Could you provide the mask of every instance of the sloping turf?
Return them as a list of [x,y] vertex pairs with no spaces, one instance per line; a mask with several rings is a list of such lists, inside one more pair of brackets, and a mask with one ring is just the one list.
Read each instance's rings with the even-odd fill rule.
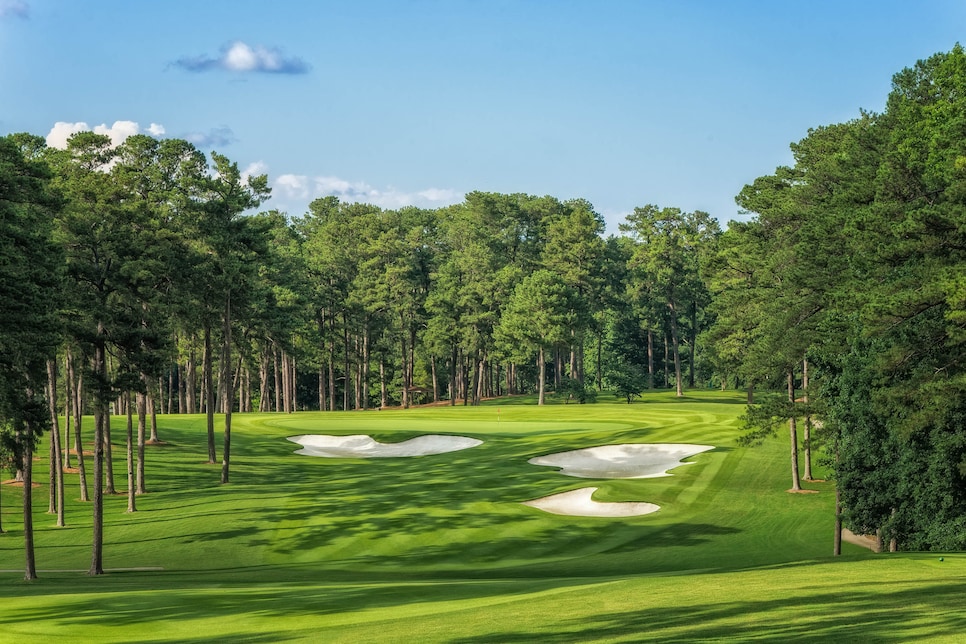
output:
[[[847,544],[842,559],[831,559],[833,491],[829,483],[808,484],[819,494],[788,495],[787,438],[750,449],[735,446],[742,396],[696,391],[682,402],[663,392],[633,404],[560,405],[541,408],[520,401],[496,401],[477,408],[447,407],[371,412],[234,415],[232,484],[218,485],[220,466],[206,465],[204,417],[160,417],[163,446],[148,449],[148,495],[138,497],[138,514],[126,515],[124,496],[107,499],[105,557],[106,568],[164,568],[160,571],[130,570],[88,579],[90,508],[76,501],[76,475],[70,476],[68,528],[56,528],[46,511],[47,487],[36,489],[37,557],[41,580],[24,584],[16,490],[4,485],[0,553],[0,575],[0,641],[33,641],[62,636],[74,641],[165,642],[387,641],[462,642],[666,641],[722,638],[821,641],[956,640],[966,629],[966,610],[959,608],[966,585],[966,558],[959,555],[876,555]],[[533,456],[596,445],[637,442],[701,443],[717,446],[665,478],[628,480],[574,479],[526,462]],[[462,452],[401,459],[323,459],[299,455],[287,436],[312,433],[367,434],[388,443],[427,433],[451,433],[482,439],[484,444]],[[589,485],[597,486],[600,501],[650,501],[663,509],[642,517],[616,519],[560,517],[521,505],[522,501]],[[118,487],[123,488],[123,449],[116,447]],[[46,483],[42,461],[34,478]]]

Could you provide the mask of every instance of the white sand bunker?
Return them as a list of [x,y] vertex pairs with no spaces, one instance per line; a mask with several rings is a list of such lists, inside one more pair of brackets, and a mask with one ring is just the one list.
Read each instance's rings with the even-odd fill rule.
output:
[[425,435],[397,443],[381,443],[366,435],[335,436],[331,435],[300,435],[287,438],[303,447],[295,453],[313,456],[336,458],[412,457],[445,453],[467,449],[482,444],[480,440],[462,436],[440,435]]
[[644,502],[597,502],[592,499],[593,493],[599,489],[595,487],[586,487],[525,502],[523,504],[554,514],[570,516],[593,517],[627,517],[644,515],[658,511],[660,507],[656,504]]
[[531,458],[528,462],[532,464],[559,467],[561,474],[583,478],[624,479],[668,476],[668,470],[681,465],[682,459],[713,449],[713,446],[689,444],[620,444],[600,446],[552,454],[546,456]]

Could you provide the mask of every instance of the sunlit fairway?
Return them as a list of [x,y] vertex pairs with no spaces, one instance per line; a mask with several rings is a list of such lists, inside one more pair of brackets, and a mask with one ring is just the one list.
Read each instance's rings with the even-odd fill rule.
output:
[[[678,400],[668,393],[648,395],[631,405],[613,402],[535,407],[530,399],[492,401],[479,407],[441,407],[371,412],[234,415],[232,484],[218,485],[220,466],[205,465],[204,417],[159,416],[163,446],[148,450],[148,494],[138,498],[138,514],[128,515],[123,495],[106,500],[105,577],[88,578],[90,507],[77,501],[76,475],[69,475],[68,527],[57,529],[46,511],[46,464],[37,461],[35,500],[39,581],[21,582],[22,551],[17,488],[3,485],[0,545],[0,641],[183,642],[373,641],[484,642],[657,641],[724,638],[822,641],[956,640],[966,629],[966,555],[876,555],[846,543],[843,558],[832,559],[832,484],[807,483],[818,494],[788,495],[787,444],[779,437],[756,449],[735,446],[743,396],[701,391]],[[647,442],[712,445],[666,477],[642,479],[577,479],[526,461],[536,456],[600,445]],[[484,441],[470,450],[405,458],[320,458],[300,454],[287,437],[306,434],[367,435],[387,444],[426,434],[452,434]],[[656,503],[660,511],[639,517],[596,518],[553,515],[521,504],[526,500],[588,486],[597,487],[596,501]],[[123,489],[122,445],[115,446],[118,487]]]

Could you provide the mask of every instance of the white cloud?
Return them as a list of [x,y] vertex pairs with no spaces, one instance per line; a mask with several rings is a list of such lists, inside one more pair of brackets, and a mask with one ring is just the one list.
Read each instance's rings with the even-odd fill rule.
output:
[[274,182],[274,189],[292,199],[304,200],[309,198],[310,194],[308,177],[300,175],[288,174],[278,175]]
[[[115,121],[110,127],[106,124],[95,125],[92,129],[86,122],[56,122],[46,137],[47,145],[54,148],[65,149],[70,136],[78,132],[91,131],[95,133],[107,135],[110,139],[113,147],[122,143],[128,137],[141,132],[140,125],[134,121]],[[151,123],[145,132],[156,137],[164,134],[165,129],[161,124]]]
[[46,142],[49,147],[61,149],[66,149],[68,138],[74,133],[91,130],[87,123],[81,122],[76,123],[60,122],[56,122],[46,137]]
[[224,46],[218,56],[203,55],[194,57],[184,57],[176,61],[175,65],[190,72],[202,72],[220,69],[235,72],[253,72],[279,74],[302,74],[308,72],[310,66],[298,57],[285,57],[279,49],[260,45],[253,46],[241,41],[236,41]]
[[113,125],[109,126],[105,124],[98,125],[93,128],[94,133],[98,134],[107,135],[111,140],[112,145],[116,146],[122,143],[128,137],[139,133],[140,129],[138,123],[131,121],[115,121]]
[[[251,47],[245,43],[241,42],[234,42],[227,50],[224,54],[222,59],[225,68],[232,71],[252,71],[258,68],[260,64],[270,64],[268,59],[276,57],[257,52]],[[277,66],[277,61],[272,61]]]
[[437,202],[443,205],[449,205],[463,200],[463,193],[450,189],[443,189],[431,188],[415,193],[421,198],[429,202]]
[[251,163],[240,172],[241,179],[246,182],[252,176],[256,176],[264,174],[267,174],[268,166],[265,162],[259,160]]
[[414,192],[409,192],[390,187],[380,190],[363,181],[350,181],[334,176],[321,176],[311,177],[304,175],[284,174],[278,176],[273,183],[273,192],[280,201],[304,201],[325,196],[335,196],[346,203],[359,202],[372,204],[383,208],[394,209],[410,206],[433,208],[458,203],[463,197],[461,192],[450,189],[430,188]]

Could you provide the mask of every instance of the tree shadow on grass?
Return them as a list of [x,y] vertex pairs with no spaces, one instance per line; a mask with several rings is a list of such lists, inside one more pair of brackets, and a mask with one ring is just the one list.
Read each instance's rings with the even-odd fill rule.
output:
[[[294,568],[261,569],[262,574],[234,571],[222,578],[216,571],[202,579],[196,574],[166,574],[163,581],[157,576],[139,575],[132,588],[119,574],[112,579],[102,579],[97,587],[87,584],[80,595],[76,586],[68,590],[61,584],[44,593],[36,586],[25,587],[25,594],[54,595],[64,593],[64,598],[55,602],[27,608],[11,608],[0,613],[0,625],[42,621],[50,621],[81,636],[84,626],[106,624],[120,627],[162,621],[166,622],[218,618],[228,621],[236,617],[275,619],[287,617],[331,615],[405,605],[420,601],[443,602],[546,590],[559,584],[552,582],[528,583],[524,589],[511,581],[480,582],[466,581],[375,583],[325,583],[305,582]],[[295,578],[289,582],[282,581],[291,569]],[[143,579],[154,579],[157,583],[151,585],[139,583]],[[284,638],[284,623],[279,623],[279,637]]]
[[820,592],[807,588],[795,595],[748,601],[732,598],[742,593],[739,589],[716,603],[647,608],[647,597],[641,597],[641,609],[599,614],[590,618],[568,619],[563,617],[555,624],[548,619],[545,626],[533,631],[511,630],[452,640],[460,644],[494,644],[506,642],[564,642],[609,640],[658,641],[704,641],[743,640],[820,643],[853,641],[901,642],[935,638],[958,640],[966,630],[966,612],[950,608],[959,605],[966,589],[966,583],[954,584],[934,584],[891,592],[888,584],[858,585],[846,591]]
[[[563,595],[560,602],[538,601],[538,610],[561,610],[557,613],[527,613],[527,628],[514,628],[506,621],[511,612],[496,611],[501,619],[492,632],[448,639],[461,644],[481,644],[511,642],[640,641],[698,641],[749,640],[799,642],[860,641],[894,642],[938,638],[953,641],[966,631],[966,613],[957,609],[966,590],[966,583],[921,583],[895,591],[889,582],[867,583],[840,590],[841,579],[819,587],[810,582],[794,588],[794,595],[783,592],[794,585],[782,585],[774,597],[746,600],[741,578],[710,580],[695,574],[693,584],[713,583],[723,585],[704,602],[668,606],[644,592],[638,597],[623,597],[622,609],[593,613],[591,608],[576,611],[577,617],[567,617],[567,602],[582,602],[582,595]],[[510,580],[380,584],[320,584],[304,582],[296,569],[289,584],[281,581],[289,571],[281,568],[261,575],[236,573],[210,581],[193,576],[172,575],[160,586],[129,587],[116,583],[85,589],[87,594],[28,608],[13,608],[0,614],[0,624],[9,625],[44,620],[77,637],[83,637],[86,626],[108,624],[120,628],[160,622],[219,619],[230,625],[239,616],[263,625],[278,623],[270,639],[259,633],[231,633],[230,641],[249,642],[283,641],[305,635],[306,622],[296,618],[351,613],[422,602],[485,601],[500,596],[502,605],[518,600],[523,611],[530,595],[552,589],[581,593],[592,603],[595,583],[585,588],[576,580],[552,580],[521,583]],[[440,618],[450,623],[434,632],[460,632],[461,627],[443,612]],[[467,620],[465,629],[485,629],[488,624]],[[200,636],[187,642],[211,641]],[[270,583],[257,583],[259,577],[271,579]],[[27,592],[42,594],[38,588],[29,588]],[[297,620],[291,627],[286,618]]]
[[[409,458],[329,459],[293,454],[298,446],[278,437],[241,437],[239,453],[274,451],[277,455],[261,458],[235,457],[232,483],[224,487],[206,480],[203,490],[173,489],[167,493],[166,506],[178,512],[159,512],[143,517],[145,523],[185,520],[189,515],[212,518],[204,507],[209,500],[225,520],[208,522],[203,531],[196,528],[178,538],[190,544],[216,540],[234,548],[258,547],[283,560],[314,561],[327,570],[351,571],[352,566],[392,570],[405,566],[411,570],[466,571],[479,564],[484,575],[509,574],[520,566],[542,565],[606,552],[623,556],[605,567],[618,573],[630,554],[668,547],[688,548],[705,543],[717,536],[739,533],[735,528],[694,522],[670,527],[646,517],[630,520],[558,517],[520,506],[520,502],[573,487],[574,482],[554,472],[525,464],[534,453],[534,442],[486,435],[484,445],[458,452]],[[564,436],[575,447],[585,447],[596,431]],[[218,502],[245,499],[237,519]],[[640,437],[640,429],[612,436],[617,442]],[[602,573],[592,566],[578,566],[581,575]],[[630,483],[644,492],[650,483]],[[397,432],[392,440],[403,440],[409,433]],[[653,569],[654,563],[643,563],[643,569]],[[516,562],[501,567],[501,560]]]
[[[521,506],[521,502],[577,486],[577,482],[526,462],[537,450],[534,442],[511,437],[484,436],[484,445],[458,452],[409,458],[355,459],[327,459],[293,454],[298,446],[281,437],[240,434],[230,485],[219,485],[217,472],[190,453],[164,451],[167,466],[148,473],[155,491],[138,501],[143,511],[134,516],[118,514],[109,516],[108,543],[113,547],[114,534],[139,542],[202,544],[215,541],[235,553],[258,547],[253,556],[268,554],[270,560],[311,561],[326,570],[350,572],[352,565],[397,572],[402,565],[414,570],[467,571],[478,565],[487,577],[534,565],[550,568],[567,559],[568,571],[581,575],[602,573],[590,565],[571,566],[579,557],[607,553],[621,555],[616,562],[605,564],[604,569],[619,572],[631,555],[665,547],[690,547],[706,543],[716,535],[737,534],[737,529],[701,523],[667,526],[648,517],[629,520],[559,517]],[[595,436],[613,438],[614,442],[640,442],[640,430],[627,430],[610,436],[589,429],[553,438],[562,448],[587,446]],[[141,531],[136,538],[131,531],[115,534],[114,527],[129,524]],[[635,570],[665,569],[647,562],[633,564]],[[645,497],[648,483],[628,483]],[[409,432],[395,432],[392,440],[403,440]]]
[[[490,565],[504,557],[519,559],[523,551],[539,559],[558,560],[567,553],[631,552],[652,543],[669,543],[662,535],[667,533],[682,547],[705,542],[714,526],[690,524],[687,531],[654,530],[652,519],[621,520],[554,517],[519,505],[523,501],[580,486],[566,477],[526,463],[548,440],[530,441],[516,437],[482,436],[485,444],[464,451],[418,457],[370,459],[326,459],[294,454],[299,446],[280,437],[240,432],[236,441],[231,484],[218,484],[218,468],[199,461],[205,445],[192,443],[182,433],[168,432],[176,450],[164,450],[163,460],[148,462],[149,494],[139,499],[139,514],[108,516],[108,545],[113,544],[114,526],[137,525],[143,534],[124,530],[124,539],[178,543],[220,542],[237,549],[251,546],[263,548],[281,558],[295,555],[302,561],[313,558],[322,565],[343,567],[361,557],[371,566],[405,564],[427,568],[473,562]],[[609,442],[640,442],[644,428],[607,433],[596,430],[566,431],[552,439],[562,450]],[[346,549],[346,561],[332,561],[339,554],[330,544],[359,538],[373,548]],[[395,441],[420,434],[401,430],[385,434]],[[645,497],[648,483],[639,484]]]

